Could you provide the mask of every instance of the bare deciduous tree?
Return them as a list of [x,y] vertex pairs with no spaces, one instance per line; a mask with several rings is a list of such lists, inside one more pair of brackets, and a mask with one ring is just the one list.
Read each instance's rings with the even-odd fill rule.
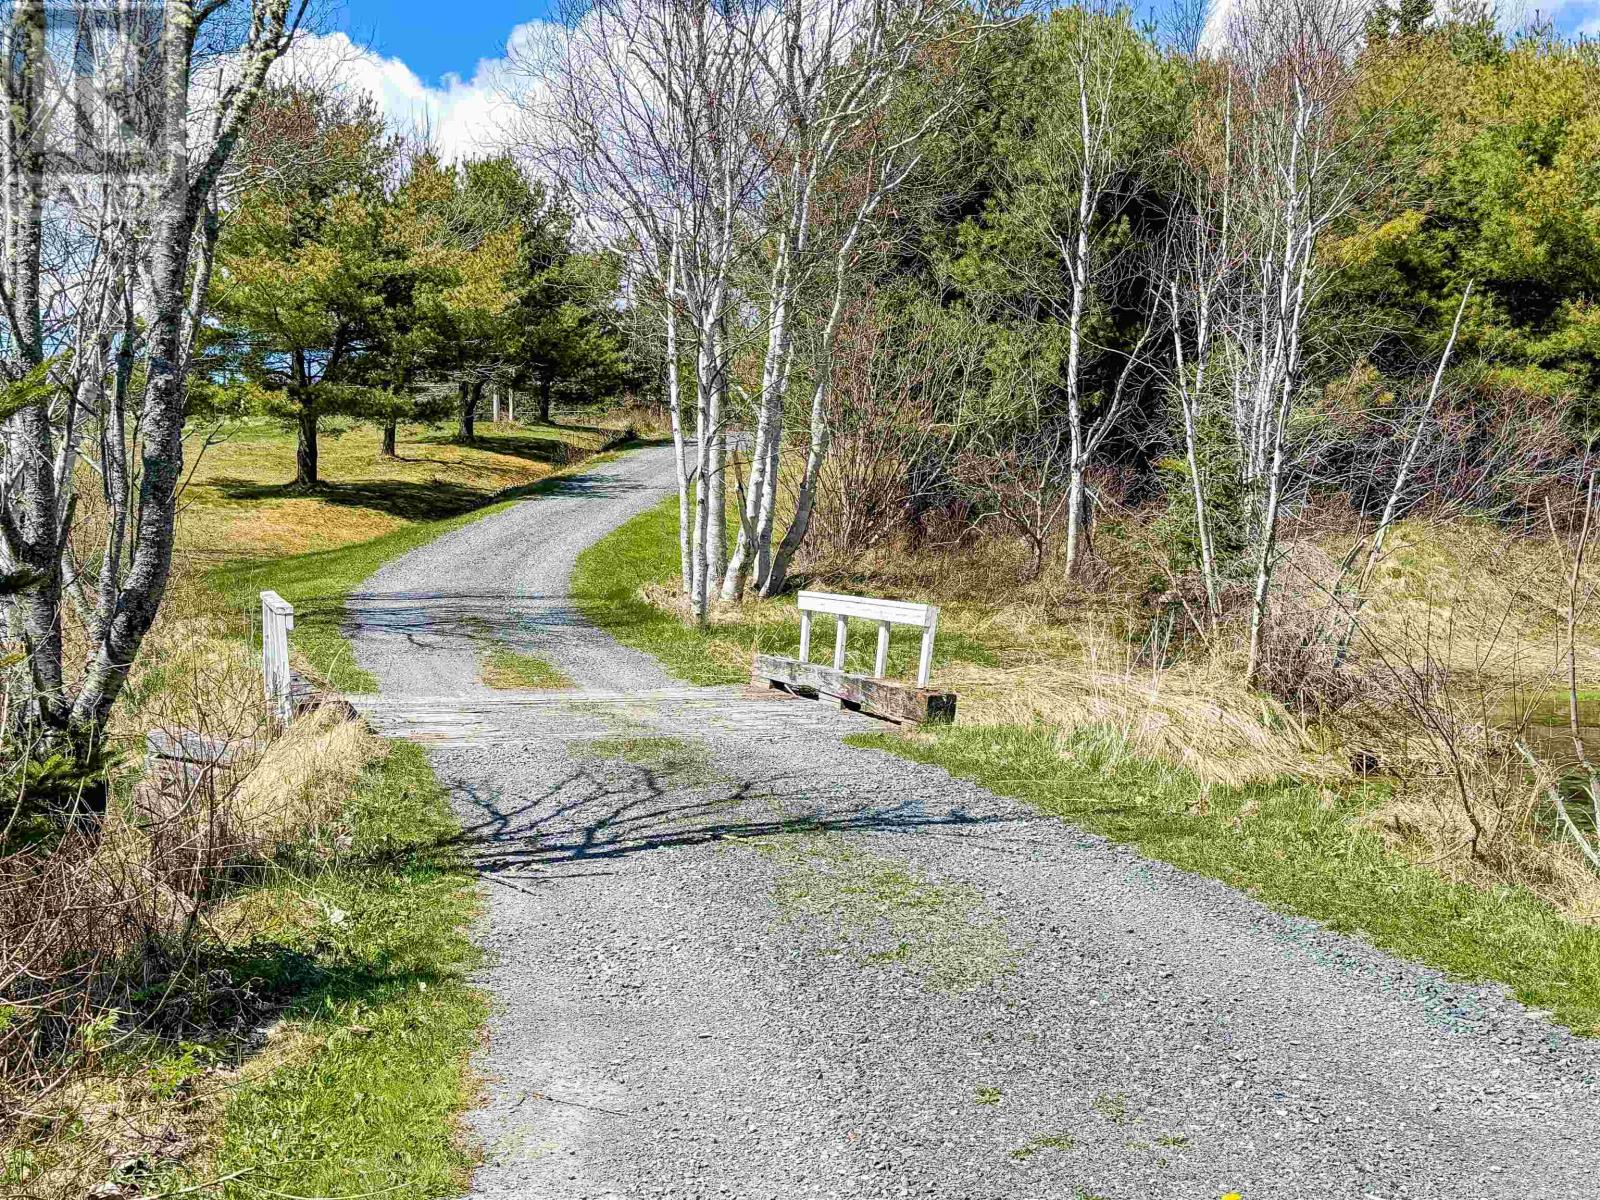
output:
[[[635,289],[653,295],[660,307],[668,350],[667,387],[678,450],[683,571],[695,617],[702,622],[726,552],[722,513],[727,401],[735,343],[730,337],[738,301],[733,280],[747,227],[747,214],[769,164],[760,136],[763,112],[757,40],[763,33],[762,9],[700,0],[598,0],[568,13],[566,24],[542,53],[522,56],[521,69],[536,82],[523,101],[528,148],[566,182],[596,235],[623,241],[631,253]],[[695,463],[688,468],[682,360],[693,354]]]
[[1248,674],[1253,680],[1259,671],[1278,548],[1279,525],[1296,455],[1292,420],[1307,393],[1312,311],[1328,277],[1315,252],[1326,231],[1375,185],[1372,117],[1361,113],[1355,99],[1356,58],[1364,30],[1364,7],[1349,0],[1261,0],[1235,12],[1214,65],[1209,131],[1214,142],[1197,152],[1208,195],[1194,210],[1180,246],[1188,256],[1168,299],[1175,318],[1175,355],[1180,366],[1175,390],[1182,408],[1194,484],[1208,599],[1214,613],[1220,599],[1197,446],[1203,404],[1219,402],[1224,406],[1244,505],[1251,563]]
[[[46,5],[40,0],[15,0],[4,15],[4,208],[3,371],[16,411],[6,414],[4,447],[0,454],[0,572],[26,581],[5,603],[7,627],[28,655],[28,693],[12,720],[34,726],[53,749],[86,764],[97,756],[101,732],[160,604],[170,574],[177,496],[182,482],[186,379],[204,305],[219,219],[216,190],[272,65],[289,46],[304,7],[289,0],[167,0],[162,5]],[[100,475],[109,516],[98,572],[81,569],[69,555],[80,472],[86,466]],[[69,594],[84,606],[90,642],[80,676],[71,682],[63,658],[63,598]]]
[[[939,38],[955,38],[954,7],[943,0],[785,0],[770,9],[771,35],[750,39],[763,50],[764,91],[773,101],[772,162],[752,246],[771,258],[763,291],[752,297],[761,310],[765,342],[752,442],[750,483],[744,498],[739,540],[722,583],[723,598],[735,599],[748,581],[764,596],[781,591],[794,555],[806,537],[830,437],[827,413],[839,327],[865,236],[884,203],[921,161],[928,135],[955,109],[952,93],[937,94],[915,119],[890,122],[912,72],[926,67],[926,55]],[[789,386],[800,336],[811,382],[807,457],[792,522],[775,548],[779,461]]]
[[[1150,90],[1161,75],[1150,43],[1133,26],[1125,8],[1084,4],[1057,13],[1034,27],[1043,58],[1054,63],[1066,87],[1043,101],[1031,152],[1010,182],[1015,204],[1048,252],[1048,268],[1066,276],[1064,295],[1047,286],[1031,288],[1029,295],[1042,295],[1066,339],[1060,379],[1065,401],[1066,569],[1069,576],[1077,571],[1087,512],[1086,475],[1107,437],[1117,428],[1130,394],[1127,384],[1145,354],[1154,325],[1149,320],[1125,358],[1115,384],[1090,417],[1089,367],[1106,350],[1093,344],[1091,326],[1117,276],[1134,271],[1133,255],[1107,244],[1105,230],[1115,229],[1141,184],[1149,148],[1146,133],[1151,114],[1163,101]],[[1041,266],[1028,254],[1010,263],[1012,271],[1026,277]]]

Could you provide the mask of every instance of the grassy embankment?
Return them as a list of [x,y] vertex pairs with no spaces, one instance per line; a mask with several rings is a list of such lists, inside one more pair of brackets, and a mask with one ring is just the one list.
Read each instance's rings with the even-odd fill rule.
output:
[[[11,1141],[0,1182],[67,1196],[98,1180],[131,1186],[148,1195],[444,1196],[460,1191],[472,1159],[455,1126],[473,1085],[466,1067],[485,1009],[466,977],[476,954],[466,931],[477,901],[474,875],[455,841],[460,831],[422,753],[324,717],[305,718],[269,748],[224,809],[248,857],[202,900],[203,920],[187,932],[176,976],[160,977],[135,1002],[148,1010],[108,1017],[106,1051],[91,1053],[61,1106],[69,1121],[42,1124],[33,1143]],[[245,425],[205,450],[186,493],[174,590],[119,720],[126,737],[161,723],[249,729],[258,700],[247,637],[257,590],[272,586],[298,606],[294,655],[337,688],[362,687],[339,633],[345,595],[383,562],[528,494],[559,485],[559,471],[592,457],[619,435],[600,428],[491,428],[470,448],[425,430],[406,430],[399,460],[378,458],[376,433],[362,429],[323,443],[324,486],[306,495],[281,484],[292,474],[293,442],[271,426]],[[531,667],[507,648],[488,644],[484,663],[505,673],[501,686],[527,686]],[[127,837],[140,846],[139,819],[130,811]],[[252,1031],[271,1018],[264,1046]]]
[[[1393,801],[1395,784],[1356,779],[1338,763],[1327,732],[1201,665],[1154,674],[1115,668],[1106,631],[1055,623],[1012,602],[959,600],[943,610],[935,679],[961,692],[959,724],[904,737],[873,733],[853,742],[935,765],[1183,868],[1218,878],[1281,910],[1302,914],[1468,981],[1497,981],[1579,1033],[1600,1034],[1600,926],[1571,919],[1527,887],[1483,886],[1430,869],[1387,836],[1380,816]],[[721,614],[705,632],[681,623],[670,599],[678,570],[675,501],[632,520],[581,557],[573,584],[584,614],[626,643],[650,652],[684,680],[704,684],[745,679],[751,649],[793,654],[799,640],[793,599],[751,602]],[[839,589],[945,598],[937,568],[918,579],[847,577]],[[908,672],[914,651],[909,638],[891,654],[892,671]],[[871,648],[864,635],[850,661],[865,666]]]
[[487,1007],[466,976],[477,956],[466,929],[477,904],[475,877],[453,840],[460,832],[420,748],[394,743],[365,771],[347,803],[352,849],[329,864],[277,873],[271,882],[240,895],[231,906],[254,917],[251,942],[244,948],[267,974],[286,972],[283,1013],[264,1052],[244,1064],[222,1110],[206,1177],[226,1182],[221,1194],[243,1198],[275,1193],[325,1197],[368,1195],[388,1190],[419,1197],[452,1195],[462,1188],[474,1157],[457,1135],[456,1121],[473,1088],[467,1063]]

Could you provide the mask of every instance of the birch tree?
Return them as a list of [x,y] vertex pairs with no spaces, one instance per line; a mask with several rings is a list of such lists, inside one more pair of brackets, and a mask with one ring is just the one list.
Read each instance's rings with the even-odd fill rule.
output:
[[[764,318],[765,343],[759,382],[754,391],[749,485],[744,496],[738,540],[722,583],[723,599],[735,599],[749,581],[764,596],[781,591],[794,554],[806,536],[829,436],[826,418],[834,347],[852,271],[860,261],[863,238],[883,205],[922,160],[928,137],[953,110],[953,95],[946,90],[915,119],[894,123],[891,118],[912,74],[926,67],[929,51],[942,40],[959,47],[954,8],[943,0],[783,0],[760,14],[761,30],[750,42],[760,52],[764,91],[771,97],[773,159],[761,208],[765,226],[755,243],[770,259],[756,297]],[[774,546],[787,398],[795,370],[797,323],[812,318],[808,350],[811,391],[807,428],[808,451],[792,521],[779,545]]]
[[[748,225],[748,213],[769,164],[760,136],[763,100],[755,41],[765,28],[756,9],[691,0],[599,0],[571,13],[549,47],[521,56],[520,67],[535,81],[523,101],[528,149],[566,182],[594,234],[622,241],[631,256],[633,288],[657,301],[668,351],[667,390],[677,450],[684,580],[694,618],[703,622],[726,552],[722,514],[727,403],[736,325],[734,275]],[[689,465],[683,365],[693,361],[694,461]]]
[[[1203,501],[1194,449],[1197,406],[1220,391],[1245,508],[1251,566],[1247,675],[1256,681],[1261,671],[1273,579],[1279,556],[1278,535],[1295,457],[1293,421],[1308,390],[1308,364],[1314,355],[1311,316],[1328,276],[1316,253],[1320,239],[1374,183],[1371,148],[1376,130],[1355,104],[1355,64],[1364,26],[1364,10],[1349,0],[1265,0],[1235,14],[1216,65],[1218,120],[1223,142],[1210,170],[1226,179],[1221,205],[1207,205],[1187,245],[1193,256],[1182,278],[1190,296],[1173,298],[1173,308],[1188,312],[1192,349],[1174,351],[1183,365],[1177,390],[1185,419],[1197,500]],[[1215,563],[1207,567],[1208,602],[1216,609]]]
[[[15,0],[0,13],[6,60],[0,74],[5,104],[0,156],[4,185],[3,345],[0,366],[17,410],[6,415],[0,465],[0,573],[26,581],[4,604],[7,630],[27,655],[26,693],[13,718],[50,749],[87,766],[100,755],[101,733],[159,607],[171,568],[189,363],[201,325],[220,216],[216,190],[272,65],[288,48],[302,9],[288,0],[170,0],[158,5],[43,4],[41,0]],[[70,554],[79,467],[86,464],[100,475],[111,515],[99,570],[80,570]],[[63,603],[68,594],[82,602],[90,646],[81,671],[70,687],[64,659]]]
[[1067,478],[1065,568],[1069,577],[1077,572],[1087,511],[1085,478],[1107,436],[1115,429],[1129,394],[1127,383],[1150,341],[1151,321],[1125,352],[1115,380],[1091,415],[1089,367],[1106,353],[1096,342],[1094,328],[1114,273],[1127,268],[1130,251],[1115,244],[1113,235],[1141,184],[1151,143],[1150,131],[1170,110],[1165,76],[1149,43],[1133,27],[1126,9],[1081,6],[1058,11],[1035,26],[1036,54],[1045,75],[1035,106],[1027,114],[1026,150],[1014,161],[1008,185],[1017,214],[1031,235],[1019,245],[1046,253],[1013,264],[1018,277],[1034,275],[1041,260],[1059,271],[1065,289],[1034,287],[1063,333],[1064,351],[1060,382],[1065,411],[1065,474]]
[[1178,404],[1207,623],[1213,626],[1221,614],[1222,591],[1211,503],[1210,457],[1202,443],[1215,376],[1211,369],[1221,322],[1221,304],[1240,260],[1234,209],[1232,86],[1225,80],[1214,121],[1207,129],[1204,110],[1199,115],[1201,127],[1181,158],[1174,191],[1174,204],[1160,297],[1167,307],[1167,327],[1172,344],[1170,389]]

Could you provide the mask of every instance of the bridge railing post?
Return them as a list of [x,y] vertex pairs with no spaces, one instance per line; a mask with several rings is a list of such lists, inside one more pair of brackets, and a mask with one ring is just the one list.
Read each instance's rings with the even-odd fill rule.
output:
[[[838,707],[849,706],[896,722],[917,724],[954,720],[956,695],[929,689],[939,609],[922,603],[806,590],[799,593],[800,637],[798,658],[756,653],[752,663],[751,686],[763,691],[784,690],[817,697],[818,701]],[[915,627],[920,636],[914,687],[888,678],[891,632],[894,625]],[[871,621],[876,625],[876,639],[870,675],[845,671],[849,618]],[[811,663],[814,618],[820,614],[833,616],[835,624],[832,667]]]
[[294,611],[292,606],[273,590],[260,593],[262,625],[262,666],[264,693],[270,713],[280,725],[287,725],[293,716],[288,646],[288,633],[294,626]]

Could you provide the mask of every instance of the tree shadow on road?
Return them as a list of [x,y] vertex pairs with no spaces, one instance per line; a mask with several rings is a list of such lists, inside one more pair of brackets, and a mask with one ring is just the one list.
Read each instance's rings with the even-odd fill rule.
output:
[[482,876],[523,891],[518,883],[547,882],[574,876],[570,867],[613,863],[644,852],[790,834],[915,831],[985,827],[1011,819],[1003,816],[970,813],[959,807],[929,808],[914,798],[889,804],[850,804],[813,798],[786,789],[808,782],[800,774],[768,776],[760,780],[694,784],[652,768],[628,767],[620,785],[614,763],[610,771],[580,766],[546,783],[539,791],[515,797],[492,785],[456,780],[445,784],[482,817],[467,821],[455,843],[470,855]]

